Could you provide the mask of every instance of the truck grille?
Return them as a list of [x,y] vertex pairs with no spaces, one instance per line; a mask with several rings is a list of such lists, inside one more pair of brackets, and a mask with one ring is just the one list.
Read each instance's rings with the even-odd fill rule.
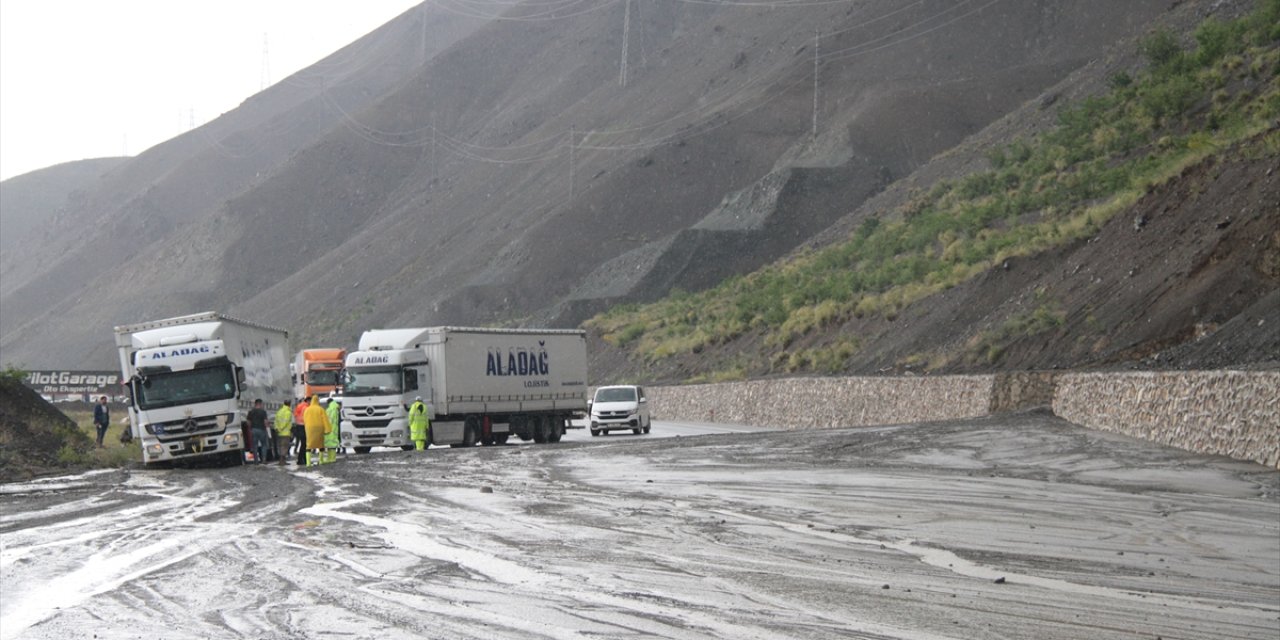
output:
[[176,421],[151,423],[147,425],[147,430],[158,436],[180,437],[192,434],[214,430],[220,431],[223,429],[217,425],[217,416],[205,416],[205,417],[185,419]]
[[387,418],[385,419],[355,419],[351,420],[353,426],[358,429],[385,428],[390,425],[391,418]]

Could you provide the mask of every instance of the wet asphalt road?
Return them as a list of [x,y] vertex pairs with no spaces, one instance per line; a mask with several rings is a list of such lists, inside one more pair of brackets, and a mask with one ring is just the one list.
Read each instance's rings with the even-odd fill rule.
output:
[[1078,428],[1043,413],[976,420],[876,428],[781,432],[717,425],[655,423],[653,434],[592,437],[576,429],[561,444],[371,453],[308,471],[274,467],[113,471],[4,487],[0,497],[0,638],[1035,638],[1280,638],[1280,474],[1257,465],[1196,455]]

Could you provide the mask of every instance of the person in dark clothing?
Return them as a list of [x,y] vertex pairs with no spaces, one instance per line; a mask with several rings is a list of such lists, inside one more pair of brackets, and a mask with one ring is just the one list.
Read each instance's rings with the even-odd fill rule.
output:
[[306,467],[306,455],[307,451],[306,432],[305,426],[302,419],[303,414],[309,405],[307,399],[303,398],[296,403],[294,411],[294,424],[292,432],[295,444],[297,445],[297,457],[296,464],[299,469]]
[[263,400],[255,399],[253,408],[248,413],[246,417],[250,425],[252,444],[257,464],[265,464],[271,447],[267,427],[267,414],[263,407]]
[[94,405],[94,415],[93,419],[97,434],[97,447],[102,449],[105,434],[110,424],[109,409],[107,406],[108,396],[101,396],[99,402]]

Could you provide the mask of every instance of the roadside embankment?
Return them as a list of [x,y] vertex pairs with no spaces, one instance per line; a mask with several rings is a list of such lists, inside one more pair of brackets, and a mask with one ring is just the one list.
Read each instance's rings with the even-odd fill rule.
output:
[[1188,372],[1092,373],[1033,372],[987,375],[879,377],[837,377],[795,378],[649,388],[652,411],[656,419],[726,422],[796,429],[864,426],[967,418],[1047,406],[1062,418],[1088,428],[1119,433],[1199,453],[1223,455],[1280,469],[1280,372],[1194,371]]

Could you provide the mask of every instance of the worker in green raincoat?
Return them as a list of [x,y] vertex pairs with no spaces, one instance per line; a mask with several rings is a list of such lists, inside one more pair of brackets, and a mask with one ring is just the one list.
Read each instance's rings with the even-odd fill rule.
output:
[[326,413],[332,430],[326,432],[324,441],[325,445],[325,452],[324,463],[330,463],[335,462],[338,448],[340,445],[340,426],[341,406],[339,400],[331,393],[328,398],[328,403],[326,407]]

